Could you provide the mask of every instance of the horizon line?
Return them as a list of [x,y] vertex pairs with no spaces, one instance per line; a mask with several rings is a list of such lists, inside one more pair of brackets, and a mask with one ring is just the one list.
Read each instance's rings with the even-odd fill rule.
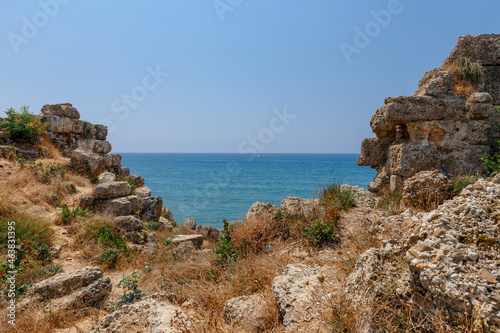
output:
[[296,154],[300,154],[305,155],[303,154],[314,155],[328,155],[326,154],[333,155],[360,155],[360,153],[359,152],[355,153],[302,153],[304,152],[285,153],[281,152],[277,153],[264,153],[250,154],[246,154],[226,152],[115,152],[113,153],[120,154],[222,154],[245,155],[260,155],[283,154],[289,154],[291,155]]

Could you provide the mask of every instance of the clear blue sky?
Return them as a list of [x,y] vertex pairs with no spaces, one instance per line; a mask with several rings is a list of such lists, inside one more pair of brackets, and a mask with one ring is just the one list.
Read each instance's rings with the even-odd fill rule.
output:
[[[302,153],[358,153],[362,138],[373,135],[369,126],[370,117],[383,103],[385,97],[412,94],[424,72],[440,66],[462,34],[500,33],[500,1],[362,0],[161,0],[139,1],[56,0],[24,1],[2,1],[0,5],[0,110],[29,104],[31,111],[38,113],[43,104],[70,102],[81,112],[82,119],[95,123],[109,122],[113,129],[108,138],[115,152],[233,152],[252,146],[249,136],[254,136],[262,152]],[[356,28],[369,31],[369,40],[358,39],[356,53],[351,53],[349,63],[340,45],[355,47]],[[285,126],[276,120],[270,128],[274,110],[285,109],[296,117]],[[169,76],[157,76],[159,83],[147,73],[158,68]],[[372,13],[385,10],[392,16],[381,15],[377,24]]]

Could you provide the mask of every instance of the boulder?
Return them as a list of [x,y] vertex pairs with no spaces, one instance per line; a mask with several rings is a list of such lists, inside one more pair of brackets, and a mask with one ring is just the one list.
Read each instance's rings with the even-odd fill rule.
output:
[[65,104],[44,105],[41,110],[42,115],[47,116],[55,116],[68,118],[75,119],[80,119],[80,114],[77,109],[72,106],[72,104],[68,103],[63,103]]
[[344,289],[348,298],[352,300],[356,304],[372,299],[376,294],[380,292],[381,288],[380,282],[383,271],[383,255],[380,249],[371,248],[361,255],[355,265],[354,269],[347,279]]
[[83,124],[81,121],[72,119],[55,116],[43,116],[41,119],[43,123],[49,122],[50,124],[47,129],[48,132],[56,133],[60,134],[81,133],[83,128]]
[[123,306],[113,313],[106,316],[95,325],[90,333],[108,333],[121,332],[154,333],[169,332],[173,333],[192,332],[194,328],[194,320],[178,307],[167,302],[163,301],[158,301],[151,297],[149,297],[135,303]]
[[94,198],[91,194],[84,192],[83,192],[80,197],[79,206],[82,208],[88,208],[92,206],[94,202]]
[[117,169],[117,176],[121,179],[125,178],[126,177],[130,174],[130,169],[126,167],[120,167],[118,168]]
[[197,229],[198,232],[204,236],[204,238],[210,241],[215,242],[219,239],[219,234],[220,234],[219,230],[210,226],[199,225]]
[[425,74],[423,79],[419,82],[419,88],[415,94],[415,95],[420,96],[435,96],[444,95],[452,93],[454,84],[453,79],[453,75],[450,71],[434,70]]
[[139,175],[131,174],[127,177],[137,188],[138,188],[143,186],[145,183],[145,181],[143,177]]
[[95,130],[95,138],[98,140],[106,140],[108,134],[108,130],[107,126],[96,124],[95,126],[94,124]]
[[376,203],[376,197],[374,194],[367,190],[358,186],[354,186],[346,184],[344,184],[340,186],[341,191],[347,190],[351,192],[353,196],[357,206],[360,206],[375,207]]
[[137,231],[141,231],[144,227],[143,222],[137,218],[133,216],[119,216],[114,218],[115,226],[117,230],[118,231],[122,233]]
[[61,309],[73,309],[81,307],[97,305],[111,292],[112,286],[110,278],[104,278],[102,269],[97,267],[85,267],[85,268],[55,275],[34,285],[28,292],[25,299],[20,303],[21,309],[33,302],[39,302],[46,303],[50,301],[52,308]]
[[172,243],[176,243],[179,244],[185,242],[191,242],[196,247],[194,248],[200,249],[203,243],[204,236],[202,235],[177,235],[173,237],[172,242]]
[[166,219],[172,222],[174,221],[173,215],[170,210],[171,209],[169,209],[165,207],[163,207],[162,210],[162,216],[165,216]]
[[100,169],[104,167],[104,161],[102,157],[90,151],[78,148],[74,150],[73,149],[71,157],[73,161],[76,165],[85,167],[91,175],[96,175]]
[[270,203],[255,202],[248,211],[245,217],[244,221],[252,222],[261,220],[265,219],[266,220],[274,220],[278,209],[277,207]]
[[151,191],[147,186],[142,186],[144,187],[140,187],[135,190],[135,194],[140,197],[144,198],[147,197],[151,197],[152,192]]
[[104,172],[98,176],[98,183],[103,184],[101,183],[106,183],[113,182],[116,180],[116,176],[114,173],[108,172]]
[[109,153],[112,149],[112,148],[111,144],[107,141],[100,140],[96,140],[95,142],[94,149],[95,152],[101,154],[105,154]]
[[145,241],[145,237],[146,235],[141,232],[136,231],[132,231],[130,232],[126,232],[124,236],[124,239],[128,242],[130,242],[136,244],[143,244]]
[[423,171],[411,177],[404,182],[403,193],[402,197],[404,202],[413,206],[421,206],[425,207],[429,204],[440,204],[449,197],[448,178],[438,171]]
[[184,222],[183,225],[189,230],[196,230],[196,226],[197,226],[196,222],[194,218],[190,218]]
[[140,209],[139,216],[141,220],[147,222],[152,220],[155,221],[159,221],[161,214],[163,206],[162,197],[147,197],[142,199],[142,204]]
[[107,200],[96,203],[96,209],[102,213],[109,214],[113,216],[124,216],[133,214],[137,213],[140,208],[141,204],[140,198],[137,196],[126,196]]
[[[107,168],[120,168],[121,164],[122,156],[118,154],[105,154],[104,156],[103,154],[104,163]],[[129,174],[123,175],[126,172],[122,172],[122,173],[117,174],[119,178],[125,178]]]
[[268,309],[266,307],[266,303],[261,295],[256,294],[249,296],[242,296],[230,299],[225,304],[223,308],[223,316],[228,324],[234,326],[236,325],[241,327],[246,332],[253,333],[266,332],[266,319],[268,319],[269,313]]
[[178,244],[174,250],[174,254],[186,257],[191,255],[196,249],[192,242],[188,241],[186,242],[182,242]]
[[96,199],[104,200],[109,199],[121,197],[125,196],[130,195],[131,191],[131,185],[127,182],[121,182],[113,181],[99,184],[95,187],[94,192]]
[[289,198],[282,200],[280,208],[282,214],[288,216],[304,216],[309,218],[315,215],[320,208],[320,199],[305,199],[298,197],[289,197]]

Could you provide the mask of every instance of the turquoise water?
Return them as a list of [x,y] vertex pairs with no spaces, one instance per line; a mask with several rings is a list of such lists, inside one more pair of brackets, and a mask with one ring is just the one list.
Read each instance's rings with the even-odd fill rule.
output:
[[358,154],[266,154],[255,156],[236,154],[183,154],[123,153],[122,165],[130,168],[131,172],[145,177],[146,184],[152,191],[152,196],[162,196],[163,204],[171,210],[176,221],[181,223],[191,217],[201,224],[221,228],[223,218],[232,221],[243,218],[248,210],[255,201],[270,202],[278,206],[282,200],[290,196],[299,196],[305,198],[314,198],[319,185],[339,182],[366,187],[376,174],[368,167],[358,167],[355,163]]

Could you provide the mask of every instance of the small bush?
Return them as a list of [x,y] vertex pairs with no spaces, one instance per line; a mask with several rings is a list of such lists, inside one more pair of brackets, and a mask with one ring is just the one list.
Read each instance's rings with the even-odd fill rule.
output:
[[222,235],[219,240],[215,245],[214,251],[216,263],[223,265],[227,265],[231,263],[235,262],[239,255],[239,249],[232,245],[231,238],[232,228],[224,218],[223,223],[224,227],[222,233]]
[[[27,219],[20,217],[9,219],[0,216],[0,239],[4,240],[8,240],[9,225],[7,224],[15,225],[16,240],[16,244],[46,244],[49,248],[52,242],[53,231],[51,228],[49,223],[34,219]],[[7,251],[7,241],[1,241],[0,249]]]
[[120,297],[120,300],[115,307],[112,308],[110,312],[112,313],[126,304],[131,304],[138,300],[140,300],[144,294],[144,291],[139,290],[138,286],[138,282],[140,275],[136,270],[129,276],[124,277],[118,284],[117,287],[123,289],[123,293]]
[[452,197],[459,195],[463,189],[469,185],[473,184],[477,181],[477,177],[469,175],[464,175],[466,176],[458,176],[453,179],[451,183],[450,190]]
[[475,89],[475,87],[479,82],[484,73],[483,67],[477,62],[475,62],[470,59],[466,57],[461,57],[457,59],[450,63],[446,63],[443,68],[452,72],[454,76],[454,85],[453,89],[456,95],[460,96],[465,97],[469,96]]
[[94,139],[95,137],[95,127],[90,123],[85,121],[83,124],[83,134],[86,139]]
[[303,233],[304,239],[310,244],[314,246],[318,246],[324,244],[333,242],[337,240],[338,238],[336,231],[336,228],[334,224],[330,222],[320,221],[312,221],[310,227],[306,228]]
[[71,223],[78,216],[86,218],[91,216],[92,212],[89,208],[83,208],[79,207],[79,206],[72,210],[67,207],[67,205],[63,205],[62,208],[60,215],[60,219],[62,223],[62,224],[67,225]]
[[14,108],[7,109],[6,113],[8,117],[1,125],[1,128],[9,133],[14,140],[19,139],[25,140],[37,138],[41,136],[45,133],[49,123],[42,123],[40,117],[33,114],[29,113],[29,107],[23,105],[18,113]]
[[324,187],[320,190],[320,194],[319,196],[323,202],[323,203],[328,205],[328,206],[338,210],[346,210],[357,205],[353,195],[351,191],[341,189],[341,184],[331,184],[331,185]]
[[120,256],[120,252],[118,249],[114,248],[109,248],[105,250],[104,251],[98,259],[97,262],[102,265],[104,265],[113,269],[116,265]]
[[157,221],[155,221],[151,220],[144,225],[146,229],[153,230],[153,231],[157,231],[160,227],[160,223]]
[[126,249],[127,247],[126,243],[121,235],[113,229],[109,224],[103,224],[97,228],[95,236],[96,240],[105,246],[109,248],[120,249]]
[[52,163],[44,165],[43,163],[39,162],[35,163],[33,161],[30,165],[31,169],[38,173],[41,179],[40,180],[42,183],[47,184],[51,183],[52,178],[55,177],[63,178],[66,173],[66,169],[60,165],[55,163]]

